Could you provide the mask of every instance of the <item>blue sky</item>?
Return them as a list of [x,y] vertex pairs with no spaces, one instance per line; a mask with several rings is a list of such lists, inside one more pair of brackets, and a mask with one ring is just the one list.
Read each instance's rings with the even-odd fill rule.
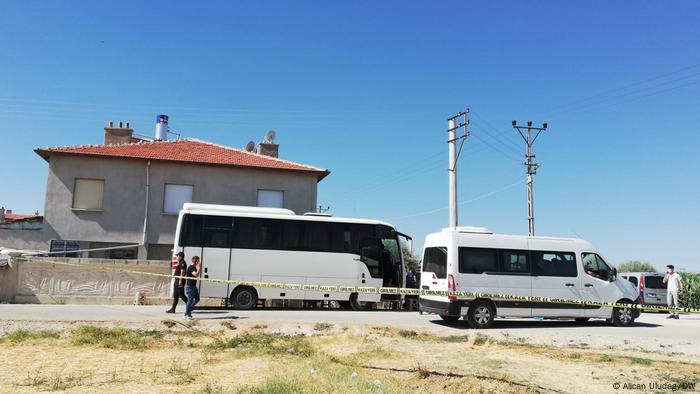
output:
[[535,153],[542,166],[535,178],[535,206],[537,235],[580,236],[594,243],[615,265],[627,259],[649,260],[661,269],[667,262],[690,271],[700,271],[700,257],[696,252],[700,219],[700,132],[696,117],[700,106],[700,4],[686,0],[663,5],[653,1],[533,2],[207,2],[195,5],[177,2],[13,2],[4,2],[0,14],[0,135],[2,142],[0,204],[20,212],[43,211],[47,164],[31,151],[40,146],[99,143],[107,120],[129,120],[138,133],[152,135],[155,114],[169,114],[171,128],[185,135],[241,148],[248,140],[259,140],[268,129],[276,129],[283,158],[329,168],[333,173],[319,184],[319,204],[330,205],[336,215],[384,219],[415,237],[419,248],[425,235],[447,225],[447,181],[446,118],[465,107],[471,108],[471,135],[465,145],[459,169],[460,224],[486,226],[500,233],[527,234],[526,188],[523,161],[524,144],[510,126],[511,120],[549,122],[551,128],[536,142]]

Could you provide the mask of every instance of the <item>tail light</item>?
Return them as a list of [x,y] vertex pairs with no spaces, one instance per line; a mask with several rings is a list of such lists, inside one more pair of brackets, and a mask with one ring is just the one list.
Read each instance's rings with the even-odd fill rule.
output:
[[641,275],[640,277],[639,292],[639,300],[642,305],[644,302],[644,292],[645,286],[644,275]]
[[[448,277],[447,283],[448,287],[448,291],[456,291],[456,287],[454,278],[452,274],[449,274]],[[457,297],[453,295],[451,295],[447,297],[450,300],[455,300]]]

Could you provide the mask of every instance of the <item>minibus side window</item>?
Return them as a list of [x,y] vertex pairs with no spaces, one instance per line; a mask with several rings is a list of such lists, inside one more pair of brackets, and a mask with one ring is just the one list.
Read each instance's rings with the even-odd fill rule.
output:
[[503,250],[502,253],[503,272],[516,273],[530,273],[528,261],[528,251],[508,250]]
[[202,234],[203,216],[199,215],[187,214],[184,215],[183,222],[181,226],[181,233],[179,243],[180,247],[202,247]]
[[534,274],[540,276],[569,277],[577,277],[577,272],[575,254],[572,252],[556,252],[532,251],[531,254]]
[[212,216],[208,215],[203,217],[202,234],[202,247],[226,248],[230,248],[233,226],[233,217],[217,216]]
[[459,247],[459,264],[458,268],[460,273],[466,273],[481,274],[485,272],[498,272],[497,255],[497,250],[493,249]]
[[423,263],[422,272],[433,272],[437,278],[442,279],[446,278],[447,272],[447,247],[430,247],[425,249]]

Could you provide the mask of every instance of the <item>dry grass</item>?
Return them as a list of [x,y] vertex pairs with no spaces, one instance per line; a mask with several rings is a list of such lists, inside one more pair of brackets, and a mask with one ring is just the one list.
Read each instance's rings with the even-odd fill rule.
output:
[[383,327],[366,330],[364,334],[330,333],[331,328],[316,329],[313,336],[266,333],[261,327],[233,329],[223,324],[229,330],[203,331],[178,325],[160,331],[134,330],[83,325],[65,333],[20,332],[5,336],[3,340],[11,346],[0,346],[0,358],[14,360],[0,369],[0,392],[82,391],[231,393],[404,392],[441,392],[468,393],[501,391],[514,392],[571,392],[582,386],[591,391],[608,391],[614,382],[653,379],[685,383],[697,381],[698,363],[679,363],[670,357],[653,360],[614,350],[604,351],[558,348],[495,339],[473,331],[464,336],[440,337],[413,330],[400,330]]

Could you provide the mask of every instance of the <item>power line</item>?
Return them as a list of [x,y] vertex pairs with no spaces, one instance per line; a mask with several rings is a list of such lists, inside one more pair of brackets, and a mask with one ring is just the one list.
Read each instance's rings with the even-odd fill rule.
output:
[[[478,201],[480,200],[502,192],[519,185],[525,182],[525,180],[520,180],[520,181],[507,185],[492,191],[486,193],[458,203],[458,205],[462,205]],[[431,210],[398,217],[391,218],[388,220],[398,220],[420,216],[426,215],[446,210],[450,207],[445,206],[444,207],[438,208]]]

